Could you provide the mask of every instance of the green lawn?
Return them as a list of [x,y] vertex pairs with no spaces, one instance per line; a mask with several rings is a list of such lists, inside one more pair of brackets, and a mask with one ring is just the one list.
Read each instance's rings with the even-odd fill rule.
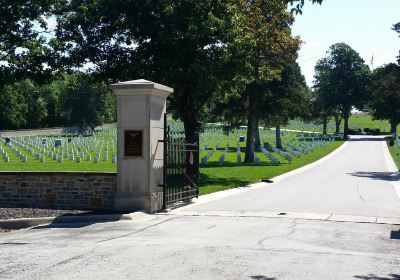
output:
[[[262,179],[268,179],[298,168],[313,162],[321,158],[330,153],[343,144],[344,141],[331,142],[326,148],[320,148],[306,155],[303,155],[299,158],[294,158],[292,163],[290,164],[280,158],[282,164],[278,165],[271,165],[264,161],[259,166],[251,165],[246,165],[238,166],[231,164],[228,166],[220,166],[215,162],[200,168],[201,175],[200,190],[200,194],[205,194],[241,186],[260,181]],[[259,155],[263,161],[263,154]]]
[[[364,116],[360,116],[356,115],[358,116],[351,116],[349,120],[349,125],[354,128],[358,128],[362,129],[367,128],[376,129],[380,129],[382,133],[383,132],[390,132],[390,125],[388,121],[378,120],[373,120],[371,116],[368,115]],[[400,129],[399,125],[397,129]],[[343,130],[343,126],[342,124],[342,128]]]
[[398,169],[400,169],[400,147],[395,144],[395,146],[389,147],[389,150],[396,164]]
[[[367,128],[374,129],[379,129],[383,132],[390,132],[390,125],[388,121],[378,120],[373,120],[371,115],[354,115],[349,118],[349,129],[363,129]],[[321,132],[322,130],[322,124],[306,123],[299,120],[293,120],[284,128],[296,130],[312,131]],[[334,133],[335,129],[335,123],[333,118],[328,121],[328,133]],[[344,126],[344,120],[342,120],[340,127],[340,132],[343,132]],[[400,128],[400,124],[397,128],[399,130]]]

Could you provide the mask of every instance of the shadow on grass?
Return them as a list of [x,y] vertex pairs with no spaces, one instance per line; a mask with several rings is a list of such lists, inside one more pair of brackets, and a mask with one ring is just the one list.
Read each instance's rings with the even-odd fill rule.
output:
[[200,192],[202,188],[202,186],[209,188],[224,186],[231,186],[231,188],[240,187],[246,186],[251,182],[247,180],[242,180],[235,178],[224,178],[211,176],[206,174],[202,173],[200,177],[201,178],[200,183]]
[[354,278],[368,280],[400,280],[400,274],[391,274],[387,276],[378,276],[374,274],[368,274],[370,275],[360,276],[354,276]]
[[354,172],[352,173],[346,173],[348,174],[357,177],[366,178],[370,178],[375,180],[394,181],[400,180],[400,176],[399,172]]
[[229,162],[224,162],[223,166],[222,164],[221,166],[218,161],[208,161],[206,165],[201,165],[200,163],[200,168],[206,168],[225,167],[232,167],[251,166],[255,166],[253,167],[262,166],[268,166],[272,167],[277,166],[288,165],[288,163],[282,162],[279,164],[273,164],[269,162],[262,161],[258,164],[250,163],[243,163],[239,165],[235,164],[237,163]]

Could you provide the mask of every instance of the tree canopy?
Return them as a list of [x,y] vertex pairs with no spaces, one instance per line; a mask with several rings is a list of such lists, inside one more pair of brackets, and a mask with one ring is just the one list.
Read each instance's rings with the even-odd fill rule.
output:
[[348,136],[348,121],[352,107],[362,108],[369,96],[370,86],[370,70],[358,53],[349,46],[343,43],[338,43],[331,46],[328,51],[326,56],[318,61],[315,70],[315,88],[324,94],[327,106],[333,107],[337,106],[342,113],[345,121],[344,128],[344,135]]
[[48,0],[21,0],[17,1],[11,0],[4,0],[0,6],[0,87],[13,82],[29,78],[39,83],[43,83],[51,76],[52,72],[51,64],[54,65],[52,50],[45,35],[48,30],[46,19],[52,14],[54,1]]
[[[393,26],[393,28],[399,35],[400,37],[400,22],[396,24]],[[399,50],[398,63],[399,65],[400,63],[400,52]]]
[[373,78],[372,95],[370,107],[374,118],[379,119],[385,120],[389,120],[391,127],[391,133],[396,133],[396,128],[400,121],[400,66],[396,64],[392,63],[378,68],[374,70],[373,74]]
[[32,81],[27,79],[12,83],[4,86],[0,91],[0,129],[36,128],[43,127],[66,126],[78,126],[83,128],[90,127],[92,128],[105,122],[113,122],[116,118],[116,103],[115,98],[108,89],[107,84],[94,82],[92,78],[82,73],[77,74],[63,75],[61,79],[57,79],[48,84],[43,85],[39,85]]

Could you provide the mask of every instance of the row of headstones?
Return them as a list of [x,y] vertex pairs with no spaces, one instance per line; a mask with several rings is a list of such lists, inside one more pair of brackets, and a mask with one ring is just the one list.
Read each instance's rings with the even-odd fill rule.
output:
[[300,143],[300,146],[298,146],[288,142],[285,143],[286,147],[286,151],[292,154],[297,156],[296,153],[297,152],[304,153],[302,154],[307,154],[321,147],[325,147],[327,146],[329,142],[327,141],[316,141],[310,142],[304,141]]
[[260,149],[265,156],[270,160],[272,164],[276,164],[275,165],[280,163],[279,159],[277,158],[265,148],[264,147],[260,147]]
[[[46,154],[49,157],[59,162],[63,162],[63,158],[68,158],[73,161],[80,163],[82,158],[84,158],[86,153],[88,152],[88,148],[84,151],[80,152],[81,148],[79,150],[75,150],[71,148],[67,151],[63,150],[56,150],[54,147],[50,150],[37,146],[33,146],[36,148],[42,153]],[[42,154],[37,153],[31,148],[13,139],[13,143],[24,149],[33,156],[41,162],[45,162],[45,158]],[[94,163],[99,163],[101,155],[101,150],[98,150],[97,154],[94,158]],[[14,150],[19,157],[25,162],[27,162],[27,157],[23,155],[19,152]],[[104,162],[108,160],[107,146],[106,144],[105,152],[103,158]],[[116,157],[114,153],[112,156],[112,163],[116,163]],[[86,160],[91,161],[91,154],[86,154]],[[11,148],[14,146],[10,145],[10,149]]]
[[272,150],[273,152],[278,154],[284,158],[290,163],[292,162],[292,157],[288,154],[281,150],[277,148],[273,147]]
[[311,152],[321,147],[326,147],[328,145],[328,141],[319,140],[315,140],[311,142],[309,142],[305,141],[301,142],[300,146],[304,149],[308,151],[308,152],[312,151]]
[[[104,143],[104,139],[97,139],[93,138],[89,139],[85,138],[72,139],[72,141],[70,142],[66,142],[64,146],[63,143],[64,139],[60,138],[56,139],[48,138],[43,138],[37,137],[33,140],[29,138],[27,139],[17,139],[21,141],[19,142],[28,143],[37,148],[40,146],[44,146],[47,148],[58,148],[62,146],[71,147],[78,147],[87,146],[92,147],[92,149],[99,145],[105,144]],[[115,142],[114,142],[111,138],[110,143],[111,150],[114,150],[116,146]],[[107,140],[107,144],[109,143]]]
[[229,142],[228,142],[225,147],[223,152],[219,158],[219,165],[223,165],[225,160],[226,155],[229,149]]
[[[26,155],[25,155],[14,146],[13,147],[12,143],[9,143],[8,145],[10,148],[15,154],[18,157],[24,162],[27,162],[28,159]],[[0,147],[0,154],[6,162],[8,162],[10,161],[10,157],[9,156],[5,151],[3,147]]]
[[1,145],[0,148],[0,155],[3,159],[4,160],[7,162],[9,162],[9,160],[10,160],[8,155],[5,151]]
[[[35,147],[37,150],[40,146],[44,146],[47,148],[53,148],[59,145],[56,145],[57,141],[60,141],[57,143],[62,143],[63,139],[43,138],[42,138],[38,136],[32,139],[32,137],[15,137],[11,139],[15,140],[19,140],[17,141],[23,144],[28,144]],[[73,139],[71,143],[66,143],[67,148],[69,146],[75,147],[73,146],[95,146],[99,144],[99,140],[93,139],[87,140],[86,138],[82,138],[82,140],[78,139]],[[111,139],[110,141],[111,145],[111,149],[114,149],[115,145],[114,141]],[[104,139],[101,139],[102,143],[104,143]]]
[[201,159],[201,165],[205,165],[209,159],[213,156],[214,152],[220,147],[221,143],[221,141],[217,142],[216,146],[213,147],[212,150],[211,150],[206,154],[208,155],[203,156]]

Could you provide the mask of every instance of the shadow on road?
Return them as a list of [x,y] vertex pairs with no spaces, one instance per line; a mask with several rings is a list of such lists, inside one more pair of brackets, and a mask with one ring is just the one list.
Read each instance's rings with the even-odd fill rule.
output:
[[347,174],[358,177],[371,178],[371,179],[389,181],[393,181],[400,180],[400,176],[399,172],[355,172],[353,173],[347,173]]
[[106,212],[102,212],[90,212],[81,214],[69,215],[64,215],[56,217],[51,224],[41,226],[37,226],[32,229],[55,228],[81,228],[95,224],[111,222],[119,221],[124,213]]
[[385,277],[386,276],[379,276],[372,274],[368,274],[370,275],[362,276],[355,276],[353,277],[358,279],[373,280],[400,280],[400,275],[398,274],[391,274]]
[[395,239],[400,240],[400,230],[398,231],[391,231],[390,239]]
[[253,276],[250,276],[251,279],[262,280],[276,280],[276,278],[272,278],[261,275],[257,275]]
[[378,142],[383,141],[387,141],[383,138],[373,137],[363,137],[361,138],[351,138],[347,141],[352,142],[369,141],[376,141]]

